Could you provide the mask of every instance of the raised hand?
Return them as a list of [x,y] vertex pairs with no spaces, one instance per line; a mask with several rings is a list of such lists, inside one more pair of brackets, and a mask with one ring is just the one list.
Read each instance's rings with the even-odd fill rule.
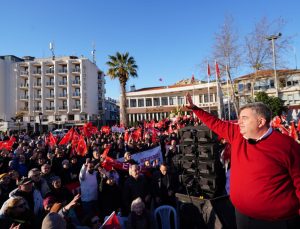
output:
[[188,93],[186,95],[187,102],[190,104],[186,106],[188,109],[191,109],[195,106],[192,99],[191,95]]

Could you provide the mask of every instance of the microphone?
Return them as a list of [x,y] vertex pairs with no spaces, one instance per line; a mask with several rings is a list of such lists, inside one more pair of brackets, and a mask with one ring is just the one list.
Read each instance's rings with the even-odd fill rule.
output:
[[249,138],[248,140],[247,140],[249,144],[253,145],[257,143],[258,142],[254,139]]

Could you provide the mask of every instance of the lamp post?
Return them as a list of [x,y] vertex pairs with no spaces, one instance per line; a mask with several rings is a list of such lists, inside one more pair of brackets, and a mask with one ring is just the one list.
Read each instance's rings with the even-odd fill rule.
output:
[[38,115],[39,117],[39,131],[41,135],[42,132],[42,125],[41,125],[43,113],[40,112]]
[[20,134],[20,130],[21,120],[20,119],[16,119],[16,122],[18,126],[18,134]]
[[99,123],[101,116],[99,115],[97,115],[97,129],[99,129]]
[[275,46],[275,40],[276,40],[283,34],[279,33],[276,35],[272,35],[265,38],[270,41],[271,41],[272,47],[273,56],[273,60],[274,76],[276,93],[276,97],[278,97],[278,84],[277,80],[276,63]]

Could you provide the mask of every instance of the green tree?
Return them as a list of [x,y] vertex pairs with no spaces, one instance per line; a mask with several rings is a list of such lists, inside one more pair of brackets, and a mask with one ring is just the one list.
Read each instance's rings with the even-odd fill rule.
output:
[[126,88],[127,80],[128,82],[130,76],[133,77],[137,77],[137,71],[138,67],[135,60],[131,55],[130,57],[128,52],[127,51],[124,55],[118,52],[113,56],[109,56],[109,61],[105,63],[107,64],[109,68],[107,74],[111,79],[115,79],[118,78],[120,83],[121,89],[120,118],[120,122],[124,124],[124,126],[128,126],[128,121],[126,109]]
[[277,97],[268,96],[267,93],[263,92],[259,92],[256,94],[255,101],[258,102],[262,102],[268,105],[272,112],[272,117],[279,115],[280,115],[283,113],[281,112],[285,110],[284,103],[285,102],[281,99]]

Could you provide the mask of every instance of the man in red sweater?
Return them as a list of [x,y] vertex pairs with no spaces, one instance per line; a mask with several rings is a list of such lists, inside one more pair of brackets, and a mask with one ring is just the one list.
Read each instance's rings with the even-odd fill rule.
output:
[[232,147],[231,158],[230,197],[233,204],[236,210],[237,225],[238,229],[255,229],[300,228],[300,218],[299,214],[300,204],[300,145],[293,139],[274,130],[270,127],[271,115],[270,109],[264,103],[250,103],[240,109],[239,114],[238,125],[225,121],[219,119],[194,105],[190,94],[187,94],[187,99],[189,103],[187,107],[193,110],[197,117],[213,131],[221,137],[229,141]]

